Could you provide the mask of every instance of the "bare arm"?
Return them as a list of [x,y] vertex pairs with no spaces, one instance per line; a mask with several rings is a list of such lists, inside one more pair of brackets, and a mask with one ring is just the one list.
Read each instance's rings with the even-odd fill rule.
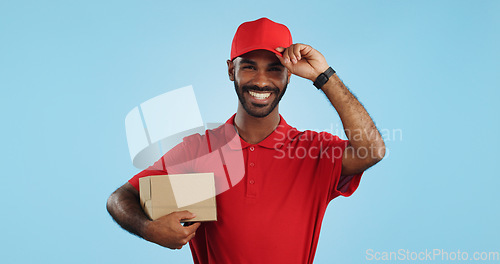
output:
[[[322,88],[322,90],[330,101],[338,113],[342,121],[344,129],[349,140],[349,144],[344,153],[342,160],[342,175],[351,175],[359,173],[369,168],[381,160],[385,155],[385,144],[373,121],[366,110],[352,93],[347,88],[335,73]],[[291,73],[310,80],[314,82],[318,75],[327,70],[329,66],[324,57],[320,52],[305,44],[294,44],[287,48],[280,47],[275,50],[283,53],[283,57],[277,55],[281,62]]]
[[124,229],[134,234],[147,240],[168,248],[175,249],[179,249],[195,236],[195,231],[200,226],[200,222],[185,227],[181,225],[181,220],[195,217],[195,215],[187,211],[175,212],[152,221],[146,216],[139,202],[139,192],[128,182],[112,193],[107,202],[107,210],[116,222]]
[[323,91],[338,113],[342,122],[346,134],[349,140],[349,144],[344,153],[342,161],[342,175],[351,175],[359,173],[369,168],[381,160],[385,155],[385,144],[380,134],[373,121],[364,107],[348,89],[335,73],[322,88]]
[[139,202],[139,193],[131,184],[127,182],[110,195],[107,202],[107,210],[116,222],[124,229],[140,237],[142,237],[149,218],[145,214]]

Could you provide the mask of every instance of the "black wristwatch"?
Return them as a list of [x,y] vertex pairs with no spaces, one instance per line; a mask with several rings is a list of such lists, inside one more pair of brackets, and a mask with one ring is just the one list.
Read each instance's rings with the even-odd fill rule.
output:
[[335,72],[330,66],[327,70],[319,75],[314,82],[314,86],[318,88],[316,89],[321,89],[323,86]]

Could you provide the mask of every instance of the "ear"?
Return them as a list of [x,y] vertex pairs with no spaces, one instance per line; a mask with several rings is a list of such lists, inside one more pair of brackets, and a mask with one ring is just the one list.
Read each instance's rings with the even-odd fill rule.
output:
[[292,75],[291,71],[287,70],[287,84],[291,83],[290,82],[291,76]]
[[230,60],[227,60],[228,70],[229,79],[232,81],[234,81],[234,62]]

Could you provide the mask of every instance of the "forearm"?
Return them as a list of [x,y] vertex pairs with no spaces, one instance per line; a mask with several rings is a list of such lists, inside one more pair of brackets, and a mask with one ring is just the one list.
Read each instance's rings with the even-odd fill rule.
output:
[[140,204],[138,194],[135,193],[123,186],[118,189],[108,198],[107,205],[107,209],[110,214],[113,218],[121,227],[130,232],[140,237],[144,237],[144,234],[146,226],[150,220],[145,214]]
[[357,158],[364,157],[365,160],[372,165],[382,159],[385,154],[385,145],[382,138],[373,121],[364,107],[342,82],[335,73],[322,88],[323,91],[336,110],[342,122],[347,137],[348,137],[350,145],[354,150],[354,154],[357,154]]
[[[350,175],[362,172],[382,159],[385,154],[385,146],[381,136],[371,118],[365,109],[352,93],[351,93],[335,73],[329,79],[322,87],[322,89],[338,113],[341,119],[350,144],[346,149],[342,158],[342,175]],[[322,54],[308,45],[302,44],[294,44],[286,48],[280,47],[275,50],[282,52],[283,57],[276,55],[279,60],[291,73],[314,82],[321,73],[328,69],[328,64]]]

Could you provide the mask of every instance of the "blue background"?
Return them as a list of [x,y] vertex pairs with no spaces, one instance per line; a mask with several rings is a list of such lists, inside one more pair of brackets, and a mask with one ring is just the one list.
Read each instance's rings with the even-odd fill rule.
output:
[[[121,230],[106,213],[105,204],[108,195],[138,171],[130,162],[123,119],[133,107],[164,92],[193,84],[204,122],[223,122],[236,110],[237,98],[227,76],[226,64],[233,35],[240,23],[265,16],[290,27],[295,42],[309,44],[318,49],[365,106],[381,130],[385,129],[388,154],[383,161],[366,172],[358,190],[352,197],[335,199],[327,210],[314,263],[366,263],[366,250],[382,251],[440,249],[447,251],[500,251],[498,172],[499,88],[500,1],[256,1],[242,2],[204,1],[16,1],[0,1],[0,61],[2,169],[2,217],[0,221],[2,263],[191,263],[189,248],[172,251],[144,241]],[[308,82],[294,76],[279,109],[288,122],[300,129],[341,130],[340,121],[325,97]]]

